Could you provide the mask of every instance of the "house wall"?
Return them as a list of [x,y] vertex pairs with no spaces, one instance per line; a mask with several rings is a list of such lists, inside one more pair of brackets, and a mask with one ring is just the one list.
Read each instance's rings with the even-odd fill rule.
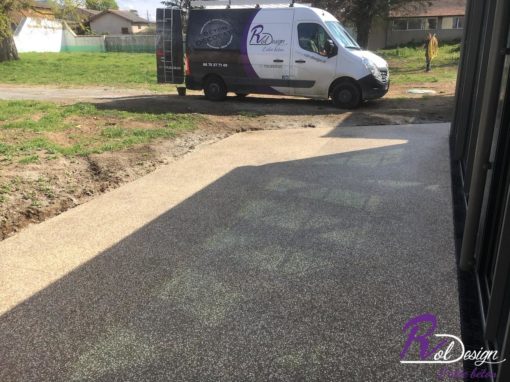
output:
[[131,32],[132,30],[132,34],[142,33],[142,32],[146,31],[149,27],[148,25],[132,25]]
[[428,33],[436,33],[437,36],[440,42],[443,41],[447,41],[460,40],[462,36],[463,30],[461,29],[451,29],[447,30],[439,29],[434,30],[427,30],[395,31],[389,30],[388,33],[387,43],[387,47],[391,47],[399,45],[404,45],[408,43],[416,43],[425,42]]
[[371,50],[376,50],[385,48],[405,45],[409,43],[424,43],[428,33],[435,33],[440,41],[446,41],[461,40],[463,33],[463,29],[442,29],[441,26],[443,21],[441,16],[439,17],[437,22],[438,28],[429,30],[408,30],[396,31],[392,30],[392,20],[387,20],[379,18],[374,20],[369,36],[368,49]]
[[60,21],[29,17],[23,20],[18,26],[14,34],[14,39],[18,52],[60,52],[64,38],[64,25]]
[[[118,16],[109,13],[101,16],[95,19],[90,22],[90,26],[93,33],[98,34],[114,34],[112,35],[122,34],[122,28],[128,28],[129,33],[134,33],[133,26],[131,22]],[[136,28],[138,34],[137,28]]]

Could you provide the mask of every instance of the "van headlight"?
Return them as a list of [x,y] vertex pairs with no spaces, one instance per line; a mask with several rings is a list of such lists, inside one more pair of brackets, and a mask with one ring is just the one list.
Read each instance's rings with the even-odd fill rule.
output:
[[382,77],[381,73],[377,67],[373,62],[366,58],[363,58],[363,62],[366,67],[378,81],[382,82]]

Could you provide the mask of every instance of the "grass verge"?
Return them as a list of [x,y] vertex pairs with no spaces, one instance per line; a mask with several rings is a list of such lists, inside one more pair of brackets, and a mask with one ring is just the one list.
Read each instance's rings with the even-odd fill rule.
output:
[[379,50],[377,53],[387,60],[390,66],[391,82],[395,84],[429,83],[446,82],[455,81],[457,76],[457,72],[460,55],[460,44],[456,43],[452,44],[440,44],[439,53],[437,57],[432,61],[432,70],[429,72],[425,72],[425,49],[420,45],[393,49]]
[[157,89],[156,68],[156,59],[155,54],[135,53],[22,53],[18,61],[5,62],[0,64],[0,82],[14,84],[48,85],[67,86],[88,86],[92,85],[103,86],[138,87],[147,87]]
[[52,103],[33,101],[0,101],[0,163],[11,163],[15,161],[24,164],[35,163],[42,159],[54,159],[58,156],[81,156],[125,149],[135,145],[148,143],[157,139],[172,138],[180,132],[194,129],[201,117],[191,114],[175,114],[171,113],[161,114],[135,113],[124,111],[99,109],[96,105],[81,103],[65,106]]

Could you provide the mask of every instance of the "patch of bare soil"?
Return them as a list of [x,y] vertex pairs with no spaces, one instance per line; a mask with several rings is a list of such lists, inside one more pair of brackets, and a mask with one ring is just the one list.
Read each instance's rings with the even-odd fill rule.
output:
[[[431,97],[412,97],[406,94],[404,88],[394,87],[385,99],[365,103],[359,109],[352,111],[338,110],[328,102],[284,97],[265,97],[251,96],[244,99],[232,98],[222,103],[209,102],[196,92],[182,98],[176,95],[140,95],[118,98],[96,100],[98,108],[124,110],[145,113],[199,113],[204,117],[194,131],[183,133],[173,139],[154,141],[150,144],[133,147],[127,150],[90,155],[86,157],[51,157],[41,153],[39,162],[26,165],[15,163],[0,168],[0,241],[32,223],[37,223],[61,213],[94,197],[140,177],[192,151],[199,145],[215,142],[232,134],[253,130],[272,129],[334,127],[364,125],[401,124],[450,121],[453,108],[453,87],[438,90],[438,95]],[[91,127],[79,119],[73,122],[82,133]],[[64,136],[60,134],[56,139],[63,144],[72,143],[72,135]]]

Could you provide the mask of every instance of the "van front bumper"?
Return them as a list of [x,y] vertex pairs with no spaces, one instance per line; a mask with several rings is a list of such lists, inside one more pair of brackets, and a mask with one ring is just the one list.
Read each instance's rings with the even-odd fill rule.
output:
[[389,82],[383,83],[378,80],[371,74],[362,78],[358,81],[362,91],[362,97],[364,100],[368,100],[380,98],[384,96],[388,91],[390,86]]

